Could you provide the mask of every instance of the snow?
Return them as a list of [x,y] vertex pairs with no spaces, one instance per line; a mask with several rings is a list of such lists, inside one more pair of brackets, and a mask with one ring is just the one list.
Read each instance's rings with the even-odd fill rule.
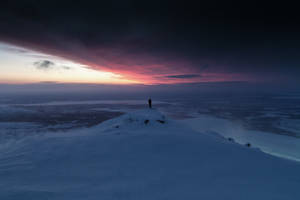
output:
[[155,128],[159,125],[164,124],[168,122],[165,116],[157,110],[155,109],[141,109],[143,110],[139,110],[131,112],[114,119],[109,120],[95,127],[100,129],[104,127],[115,127],[117,126],[123,130],[129,130],[138,128],[142,128],[142,132],[145,127],[146,124],[148,128],[150,126]]
[[276,124],[274,125],[283,130],[284,130],[296,133],[298,133],[297,136],[300,137],[300,119],[281,119],[279,123],[280,124]]
[[[228,120],[206,115],[201,115],[196,118],[184,120],[184,123],[195,131],[209,134],[214,133],[221,135],[226,138],[233,138],[237,143],[243,144],[250,143],[252,146],[260,149],[266,153],[277,156],[297,161],[300,161],[300,139],[298,138],[282,135],[260,131],[247,130],[240,124]],[[292,121],[291,128],[293,124],[296,128],[296,121]],[[288,122],[291,122],[290,118]]]
[[56,200],[83,199],[89,200],[100,199],[125,199],[138,200],[169,199],[173,200],[182,199],[196,200],[203,199],[252,199],[277,200],[300,199],[300,163],[272,156],[253,148],[249,148],[227,140],[217,135],[202,134],[191,129],[183,123],[168,119],[156,109],[146,109],[130,113],[108,121],[96,126],[66,133],[45,134],[41,136],[31,137],[15,143],[10,143],[0,147],[0,199],[11,200],[28,199],[33,200],[52,199]]

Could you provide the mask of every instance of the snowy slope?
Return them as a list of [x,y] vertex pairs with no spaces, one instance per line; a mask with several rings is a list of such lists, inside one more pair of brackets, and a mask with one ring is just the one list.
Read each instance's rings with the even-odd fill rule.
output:
[[92,128],[66,133],[35,137],[19,142],[0,146],[0,199],[9,200],[24,200],[63,199],[71,200],[82,199],[86,200],[97,199],[124,199],[139,200],[168,199],[172,200],[181,199],[197,200],[202,199],[238,199],[289,200],[300,199],[300,163],[275,157],[261,152],[226,140],[220,137],[195,132],[181,123],[166,119],[161,113],[153,109],[148,109],[131,113],[105,122]]
[[[238,143],[243,144],[250,143],[254,147],[258,148],[267,153],[273,155],[293,160],[300,162],[300,139],[293,137],[260,131],[248,130],[244,128],[241,124],[235,123],[228,120],[206,115],[202,115],[195,118],[183,120],[184,123],[191,128],[196,131],[204,133],[209,133],[214,132],[219,134],[226,138],[232,138]],[[296,123],[292,123],[290,127],[297,127]],[[290,122],[293,120],[288,120],[286,121]]]

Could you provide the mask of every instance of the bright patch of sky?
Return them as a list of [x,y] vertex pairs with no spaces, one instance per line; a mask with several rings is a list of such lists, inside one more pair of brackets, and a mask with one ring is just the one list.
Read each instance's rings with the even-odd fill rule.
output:
[[62,58],[45,54],[4,43],[0,43],[0,83],[6,83],[10,84],[21,83],[53,82],[72,83],[95,83],[120,84],[133,83],[132,81],[124,79],[121,75],[108,72],[90,69],[89,67],[78,63],[72,62]]

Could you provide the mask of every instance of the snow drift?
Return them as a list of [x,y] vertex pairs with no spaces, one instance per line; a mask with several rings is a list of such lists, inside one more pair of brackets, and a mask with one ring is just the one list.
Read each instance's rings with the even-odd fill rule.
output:
[[241,199],[245,200],[262,199],[300,199],[300,164],[295,162],[271,156],[258,150],[240,145],[220,137],[195,132],[179,122],[167,119],[158,111],[154,109],[146,109],[127,114],[105,122],[97,126],[70,133],[65,133],[35,137],[16,143],[0,147],[0,199],[10,200],[27,199],[33,200],[54,199],[85,199],[89,200],[96,199],[168,199],[172,200],[179,199]]

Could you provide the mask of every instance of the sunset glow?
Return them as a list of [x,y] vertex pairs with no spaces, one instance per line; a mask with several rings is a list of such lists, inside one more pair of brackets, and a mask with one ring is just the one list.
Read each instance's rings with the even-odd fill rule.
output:
[[125,79],[122,75],[109,72],[92,69],[88,66],[77,63],[58,57],[44,54],[7,44],[0,43],[0,57],[1,61],[0,70],[1,70],[0,77],[0,83],[28,83],[49,82],[72,83],[83,83],[114,84],[122,84],[139,83],[138,81]]
[[[154,65],[150,62],[149,66],[145,64],[137,65],[129,65],[123,60],[121,64],[114,60],[105,63],[106,65],[101,65],[96,62],[88,62],[79,60],[78,62],[69,60],[66,58],[43,53],[27,49],[4,43],[0,43],[1,70],[0,79],[0,83],[11,83],[16,84],[46,82],[75,83],[109,84],[146,84],[150,85],[157,84],[171,84],[182,83],[205,82],[235,81],[248,80],[248,78],[242,74],[235,73],[225,74],[227,73],[208,72],[204,72],[200,74],[187,67],[181,70],[177,70],[178,63],[173,62],[163,63]],[[186,65],[189,63],[180,63],[179,64]],[[129,61],[135,63],[139,61]],[[171,69],[174,65],[175,70]]]

